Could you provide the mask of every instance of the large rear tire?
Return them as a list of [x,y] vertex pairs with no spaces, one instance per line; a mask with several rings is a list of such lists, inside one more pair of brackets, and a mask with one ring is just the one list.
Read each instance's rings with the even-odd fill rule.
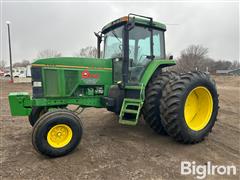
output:
[[39,119],[35,124],[33,128],[32,139],[32,143],[35,149],[40,153],[47,156],[52,157],[57,157],[65,155],[69,153],[75,149],[80,142],[82,136],[83,128],[82,124],[78,116],[72,112],[68,110],[63,110],[60,109],[52,111],[46,113],[42,116]]
[[159,73],[152,77],[146,88],[145,99],[144,105],[143,106],[143,110],[142,110],[144,118],[146,122],[156,133],[161,134],[166,134],[166,133],[162,124],[160,115],[161,113],[159,108],[161,96],[162,96],[162,91],[165,87],[168,82],[173,79],[176,78],[177,74],[174,72],[161,72],[163,73]]
[[161,101],[160,106],[162,123],[166,130],[168,134],[178,141],[183,143],[190,144],[197,143],[203,140],[211,131],[213,127],[217,117],[218,109],[218,96],[214,80],[210,78],[210,76],[204,73],[200,72],[192,72],[190,73],[182,74],[175,80],[171,82],[165,87]]

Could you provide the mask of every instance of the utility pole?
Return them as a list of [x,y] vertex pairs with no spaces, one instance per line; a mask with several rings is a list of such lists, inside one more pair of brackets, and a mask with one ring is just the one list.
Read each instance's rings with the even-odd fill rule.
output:
[[8,29],[8,35],[9,47],[9,51],[10,65],[10,69],[11,83],[13,83],[13,78],[12,63],[12,58],[11,45],[11,41],[10,30],[10,26],[11,22],[10,21],[6,21],[6,22]]

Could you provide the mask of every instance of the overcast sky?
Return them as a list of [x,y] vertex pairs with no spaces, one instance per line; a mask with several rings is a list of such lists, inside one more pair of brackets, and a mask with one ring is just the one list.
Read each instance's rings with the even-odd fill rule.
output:
[[155,21],[159,21],[167,24],[166,39],[166,50],[177,57],[183,49],[192,44],[200,44],[209,49],[209,57],[216,59],[235,60],[239,59],[239,4],[235,2],[229,3],[218,2],[210,3],[191,3],[187,2],[183,3],[163,3],[137,2],[131,3],[127,2],[103,2],[99,3],[67,2],[48,3],[44,2],[11,2],[3,1],[1,4],[1,15],[2,49],[1,54],[2,58],[8,61],[9,57],[8,53],[7,32],[6,20],[11,21],[12,49],[14,62],[20,61],[24,59],[33,60],[39,51],[50,48],[61,52],[63,56],[73,56],[81,48],[88,46],[96,46],[96,39],[93,32],[98,31],[107,23],[115,19],[126,15],[131,12],[153,17]]

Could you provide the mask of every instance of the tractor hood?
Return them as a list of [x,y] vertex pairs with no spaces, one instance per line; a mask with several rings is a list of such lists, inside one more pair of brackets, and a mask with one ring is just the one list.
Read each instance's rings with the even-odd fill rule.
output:
[[32,63],[32,66],[37,67],[35,66],[42,67],[50,67],[69,68],[80,68],[87,69],[85,68],[96,69],[109,69],[109,71],[112,67],[112,60],[110,59],[103,59],[91,58],[73,57],[59,57],[57,58],[49,58],[36,60],[36,61]]
[[33,86],[33,98],[52,97],[67,97],[74,96],[78,93],[88,91],[88,89],[83,89],[86,87],[90,88],[91,90],[97,87],[102,89],[104,91],[102,95],[107,96],[108,94],[108,90],[113,81],[112,78],[112,60],[110,59],[84,58],[76,57],[57,57],[59,58],[54,58],[40,59],[32,63],[32,69],[31,67]]

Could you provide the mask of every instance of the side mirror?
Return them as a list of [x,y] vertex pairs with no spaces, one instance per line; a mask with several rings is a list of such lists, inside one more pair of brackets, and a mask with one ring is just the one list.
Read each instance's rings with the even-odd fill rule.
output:
[[169,58],[169,60],[173,60],[173,55],[170,55]]

